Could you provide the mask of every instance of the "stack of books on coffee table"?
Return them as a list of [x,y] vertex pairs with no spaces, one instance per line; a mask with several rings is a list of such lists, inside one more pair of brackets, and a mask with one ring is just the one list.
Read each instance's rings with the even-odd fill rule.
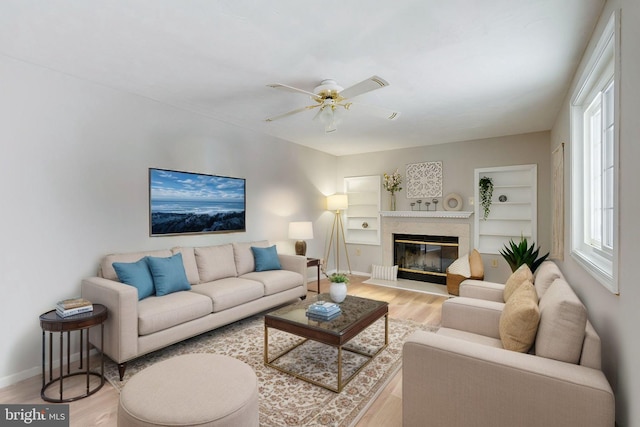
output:
[[67,317],[79,314],[93,311],[93,304],[89,301],[83,298],[75,298],[59,301],[56,305],[56,313],[61,317]]
[[320,301],[312,304],[307,308],[306,315],[309,319],[320,321],[327,321],[332,320],[341,315],[341,309],[336,303]]

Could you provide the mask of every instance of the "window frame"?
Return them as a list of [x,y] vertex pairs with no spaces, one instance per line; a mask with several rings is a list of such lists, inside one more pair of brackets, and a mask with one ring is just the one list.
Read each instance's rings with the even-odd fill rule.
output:
[[[571,136],[571,180],[570,184],[571,202],[571,225],[570,232],[571,256],[590,274],[604,286],[615,294],[619,294],[618,279],[618,260],[619,232],[618,227],[619,143],[620,79],[619,72],[620,33],[619,28],[620,22],[619,9],[611,15],[581,75],[571,100],[570,128]],[[589,209],[585,209],[586,203],[590,201],[592,184],[586,181],[588,167],[587,163],[592,157],[586,151],[592,148],[584,142],[587,125],[585,118],[586,112],[593,107],[594,102],[599,98],[601,117],[607,112],[604,110],[606,91],[613,79],[613,168],[612,177],[613,195],[611,248],[603,247],[604,241],[599,246],[585,240],[592,237]],[[603,198],[607,194],[603,188],[604,182],[604,167],[601,172],[600,194]],[[600,223],[601,239],[605,238],[604,223]],[[606,161],[603,157],[598,163],[601,167]],[[606,132],[600,129],[602,136]],[[601,144],[606,143],[603,137]]]

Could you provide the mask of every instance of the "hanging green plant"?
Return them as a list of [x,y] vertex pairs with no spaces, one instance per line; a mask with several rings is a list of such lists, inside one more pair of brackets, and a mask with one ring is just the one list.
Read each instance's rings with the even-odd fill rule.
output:
[[480,201],[484,211],[483,219],[487,219],[490,212],[490,207],[492,203],[493,183],[492,179],[488,177],[484,176],[479,180],[479,189]]

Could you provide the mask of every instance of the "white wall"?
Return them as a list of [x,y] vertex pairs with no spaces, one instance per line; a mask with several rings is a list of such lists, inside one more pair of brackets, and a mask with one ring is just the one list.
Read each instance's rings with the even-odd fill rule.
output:
[[[587,307],[590,319],[602,340],[603,369],[615,391],[616,399],[616,418],[619,426],[640,426],[640,366],[639,362],[640,348],[638,337],[640,289],[637,272],[638,246],[640,239],[640,227],[637,222],[640,209],[640,200],[638,186],[640,175],[638,164],[640,157],[640,129],[637,124],[640,113],[640,51],[637,46],[640,39],[640,3],[636,0],[615,0],[607,2],[584,58],[588,58],[614,8],[622,8],[621,29],[621,65],[620,139],[619,226],[620,230],[619,247],[619,296],[613,295],[588,274],[570,257],[570,240],[568,226],[565,232],[565,245],[564,262],[558,264]],[[551,133],[551,151],[565,142],[565,223],[570,224],[570,174],[571,144],[569,123],[570,99],[575,87],[575,81],[567,96]],[[583,60],[575,75],[580,76],[585,64]]]
[[[0,348],[0,387],[40,372],[41,335],[37,316],[53,307],[58,300],[79,295],[81,278],[95,274],[100,258],[107,253],[263,239],[278,243],[280,250],[293,253],[293,242],[286,239],[289,220],[313,220],[318,236],[331,219],[324,209],[324,195],[335,192],[335,158],[319,152],[220,123],[202,116],[0,56],[0,138],[2,149],[0,157],[0,193],[2,197],[2,250],[0,266],[2,344]],[[148,167],[156,167],[247,178],[247,233],[149,238],[148,224]],[[320,238],[308,241],[310,253],[321,254],[324,242]]]
[[[443,161],[443,196],[453,192],[460,194],[463,200],[463,211],[473,211],[474,207],[469,205],[469,197],[474,196],[474,168],[527,164],[538,164],[538,243],[541,247],[541,253],[547,253],[550,248],[550,231],[550,185],[549,132],[539,132],[527,134],[500,137],[478,140],[444,144],[342,157],[338,158],[339,167],[336,187],[342,186],[343,178],[347,176],[376,175],[393,172],[397,167],[406,182],[406,164],[433,161]],[[382,246],[354,245],[347,245],[353,271],[370,272],[370,264],[382,264]],[[504,282],[511,272],[506,262],[500,255],[485,255],[483,257],[486,279],[500,282]],[[410,201],[406,196],[406,185],[403,185],[403,189],[397,196],[397,210],[410,210]],[[389,193],[382,189],[382,210],[389,210]],[[498,268],[489,267],[491,259],[498,259]],[[473,236],[473,216],[470,220],[472,236]],[[360,256],[356,255],[356,249],[360,249]],[[443,210],[441,202],[437,209]]]

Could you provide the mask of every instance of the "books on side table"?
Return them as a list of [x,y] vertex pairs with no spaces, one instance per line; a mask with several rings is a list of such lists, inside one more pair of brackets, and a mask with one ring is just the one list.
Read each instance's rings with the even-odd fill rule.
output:
[[93,311],[93,304],[89,301],[83,298],[74,298],[60,301],[56,304],[56,313],[61,317],[67,317],[79,314],[88,312]]
[[327,321],[332,320],[341,315],[341,310],[338,304],[331,302],[326,302],[320,301],[312,304],[307,308],[306,315],[309,319],[321,321]]

